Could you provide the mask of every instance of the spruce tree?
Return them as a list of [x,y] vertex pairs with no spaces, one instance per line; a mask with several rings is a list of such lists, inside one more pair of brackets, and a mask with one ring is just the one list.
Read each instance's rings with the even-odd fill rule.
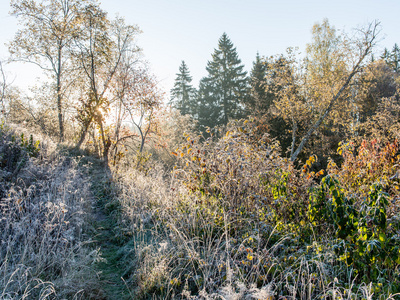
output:
[[214,87],[211,82],[204,78],[200,82],[199,86],[198,99],[198,118],[200,129],[204,132],[205,127],[213,128],[215,126],[219,124],[218,121],[220,118],[221,112],[221,108],[214,99]]
[[246,104],[246,110],[248,114],[254,115],[261,116],[266,114],[273,101],[274,97],[273,93],[267,92],[266,88],[267,86],[267,82],[266,78],[268,70],[268,65],[267,61],[263,61],[259,55],[259,53],[257,53],[256,59],[253,63],[253,67],[250,74],[250,82],[251,90],[249,98]]
[[175,80],[174,88],[171,91],[171,103],[173,107],[179,110],[182,115],[189,114],[194,116],[196,113],[196,90],[191,84],[192,78],[190,75],[189,69],[183,60],[179,68],[179,73],[176,74],[177,76]]
[[393,69],[396,73],[400,73],[400,49],[398,45],[396,44],[395,44],[392,50],[391,56],[391,60],[392,64],[391,65]]
[[386,48],[385,48],[383,53],[381,56],[381,57],[396,73],[400,73],[400,49],[398,45],[396,44],[395,44],[391,52]]
[[216,125],[227,124],[230,118],[239,118],[244,116],[244,104],[248,95],[248,85],[247,72],[243,70],[244,66],[242,65],[235,48],[225,32],[219,40],[218,47],[212,55],[212,60],[208,62],[206,69],[209,75],[202,79],[199,90],[199,125],[208,126],[212,127]]

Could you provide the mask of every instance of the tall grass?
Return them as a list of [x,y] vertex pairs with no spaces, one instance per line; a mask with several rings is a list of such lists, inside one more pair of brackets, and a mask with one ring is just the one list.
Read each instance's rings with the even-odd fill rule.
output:
[[58,152],[55,145],[50,142],[37,144],[38,137],[30,139],[35,140],[36,150],[29,148],[29,140],[20,134],[22,130],[6,128],[2,126],[0,133],[1,173],[0,228],[0,299],[64,299],[80,298],[84,299],[95,298],[99,288],[92,264],[98,257],[98,253],[89,247],[84,246],[88,241],[88,227],[90,223],[91,197],[88,180],[79,164],[79,158],[66,157]]

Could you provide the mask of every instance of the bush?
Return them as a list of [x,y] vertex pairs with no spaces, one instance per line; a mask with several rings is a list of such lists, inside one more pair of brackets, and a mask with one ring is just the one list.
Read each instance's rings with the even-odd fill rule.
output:
[[360,201],[346,197],[344,191],[339,185],[339,181],[329,175],[323,178],[320,186],[314,190],[310,207],[310,219],[314,226],[323,226],[329,224],[337,239],[334,246],[335,253],[340,261],[353,268],[360,281],[375,282],[380,278],[391,281],[394,289],[399,289],[400,282],[396,275],[396,267],[400,262],[400,239],[397,233],[400,228],[398,223],[392,223],[388,226],[387,218],[388,194],[383,192],[381,184],[375,184],[370,187],[369,197],[361,205],[357,205]]

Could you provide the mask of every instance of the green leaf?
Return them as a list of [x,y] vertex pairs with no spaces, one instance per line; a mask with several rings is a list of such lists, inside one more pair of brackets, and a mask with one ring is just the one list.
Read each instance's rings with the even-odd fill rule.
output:
[[361,235],[361,238],[359,238],[363,241],[366,241],[368,236],[366,235],[368,234]]
[[384,233],[380,233],[379,235],[379,239],[383,244],[386,240],[386,235]]

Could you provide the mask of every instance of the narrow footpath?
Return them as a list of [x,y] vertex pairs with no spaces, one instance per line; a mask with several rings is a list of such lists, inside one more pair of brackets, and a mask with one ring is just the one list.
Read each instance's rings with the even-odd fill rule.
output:
[[105,207],[112,201],[114,197],[110,179],[107,178],[104,166],[101,162],[93,162],[90,167],[89,171],[89,175],[91,179],[91,187],[93,198],[94,227],[93,239],[95,247],[100,250],[101,261],[96,264],[95,268],[99,278],[100,284],[103,290],[104,299],[110,300],[119,299],[117,300],[133,299],[125,282],[122,278],[125,269],[121,262],[122,255],[120,250],[123,245],[118,240],[118,229],[113,214],[117,211],[111,211]]

